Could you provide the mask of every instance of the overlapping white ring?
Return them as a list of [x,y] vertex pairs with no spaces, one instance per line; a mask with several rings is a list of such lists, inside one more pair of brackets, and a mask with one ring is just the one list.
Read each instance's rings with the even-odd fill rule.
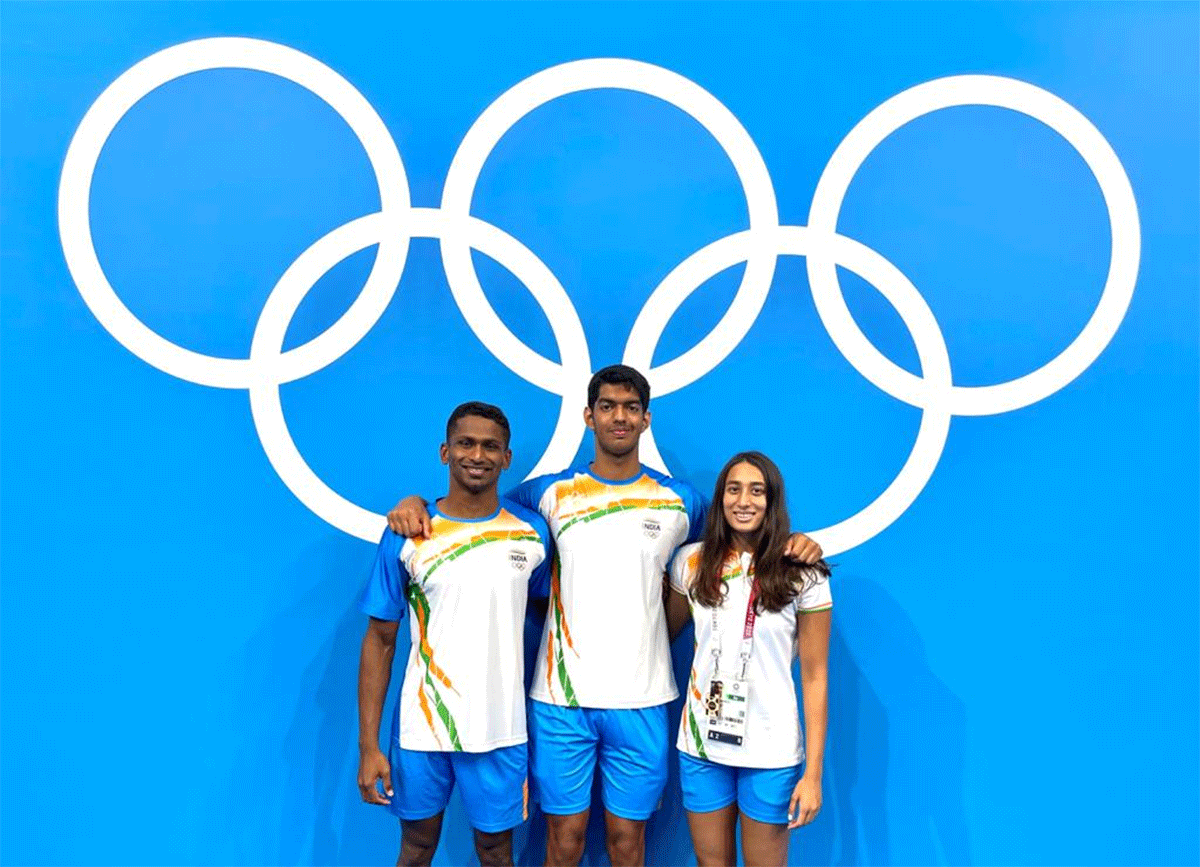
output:
[[163,50],[139,62],[115,80],[88,109],[68,147],[61,176],[58,207],[60,238],[68,268],[85,302],[103,326],[130,351],[153,366],[176,377],[199,384],[225,388],[247,388],[257,375],[250,360],[214,357],[188,350],[161,337],[135,317],[112,289],[97,258],[91,234],[89,209],[92,178],[101,152],[117,123],[138,101],[158,87],[190,73],[223,68],[238,68],[267,72],[295,82],[321,98],[342,117],[360,140],[376,175],[380,196],[380,213],[388,226],[362,293],[331,327],[304,345],[290,349],[272,370],[286,381],[302,378],[332,363],[363,338],[387,308],[403,271],[408,245],[404,222],[409,216],[409,189],[402,161],[387,128],[364,97],[341,76],[312,57],[282,45],[254,39],[223,37],[186,42]]
[[[370,541],[378,536],[384,520],[340,496],[319,479],[298,453],[284,419],[278,386],[322,369],[351,349],[381,317],[398,285],[411,236],[439,238],[451,290],[469,326],[500,361],[523,378],[561,397],[559,419],[550,443],[531,475],[560,468],[572,459],[582,433],[578,399],[591,367],[586,338],[570,298],[549,269],[514,237],[469,214],[474,189],[487,158],[506,132],[529,112],[559,96],[590,89],[619,88],[653,95],[687,112],[711,133],[732,161],[746,194],[750,228],[701,248],[673,270],[652,293],[630,333],[623,360],[647,372],[658,396],[692,383],[719,364],[747,334],[767,298],[777,254],[806,255],[816,309],[839,350],[874,386],[924,411],[913,450],[897,476],[865,509],[815,534],[830,555],[859,545],[891,524],[915,500],[937,465],[953,414],[991,414],[1027,405],[1061,388],[1085,370],[1110,341],[1127,309],[1136,279],[1140,247],[1136,205],[1126,174],[1106,140],[1079,112],[1050,93],[1023,82],[991,76],[959,76],[931,81],[899,94],[868,115],[837,148],[817,186],[808,227],[778,226],[774,190],[757,148],[735,117],[707,91],[677,74],[649,64],[619,59],[584,60],[553,67],[524,80],[494,101],[467,132],[448,173],[441,209],[410,208],[403,164],[379,116],[350,84],[323,64],[295,50],[260,40],[217,37],[173,46],[138,63],[109,86],[85,115],[66,155],[59,194],[60,233],[69,269],[87,305],[117,340],[148,363],[182,379],[218,387],[248,389],[256,428],[269,459],[288,488],[315,513],[343,531]],[[102,148],[122,116],[151,90],[190,72],[217,68],[245,68],[270,72],[309,88],[343,117],[363,144],[379,182],[381,210],[343,225],[312,245],[288,268],[269,297],[256,328],[248,360],[198,354],[165,340],[136,319],[108,284],[92,244],[88,213],[91,181]],[[1112,224],[1112,257],[1101,303],[1079,336],[1060,355],[1037,371],[1007,383],[971,388],[953,386],[947,349],[936,321],[919,293],[896,267],[866,246],[836,233],[837,216],[850,181],[870,152],[899,126],[939,108],[969,104],[995,105],[1030,114],[1056,130],[1080,152],[1100,184]],[[349,255],[378,244],[376,259],[362,293],[332,327],[298,348],[282,351],[284,336],[297,307],[322,275]],[[470,259],[472,248],[484,252],[524,282],[549,318],[562,362],[557,365],[530,349],[510,331],[487,301]],[[835,277],[841,264],[875,285],[910,328],[922,367],[920,378],[900,369],[868,342],[851,317]],[[742,261],[748,265],[731,307],[710,333],[678,358],[652,369],[653,353],[667,323],[683,301],[712,275]],[[644,459],[665,469],[651,434],[644,439]]]

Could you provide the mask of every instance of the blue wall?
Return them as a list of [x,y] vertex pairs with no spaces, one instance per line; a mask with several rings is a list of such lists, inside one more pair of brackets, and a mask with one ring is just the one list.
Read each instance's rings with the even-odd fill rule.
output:
[[[728,110],[762,157],[782,226],[806,226],[822,174],[848,133],[882,103],[926,81],[967,74],[1009,77],[1054,94],[1097,130],[1136,198],[1137,288],[1108,318],[1116,333],[1044,398],[1007,412],[967,407],[976,392],[919,386],[935,381],[942,336],[955,387],[1013,381],[1049,363],[1082,332],[1101,300],[1113,250],[1105,194],[1088,164],[1056,131],[1021,112],[980,104],[917,116],[871,149],[847,189],[836,230],[861,247],[810,234],[816,257],[781,256],[760,311],[724,358],[707,348],[677,389],[653,401],[655,441],[668,468],[707,490],[728,453],[757,446],[783,465],[796,525],[824,529],[858,513],[888,488],[907,460],[923,419],[950,419],[944,449],[880,533],[824,536],[838,549],[825,810],[792,840],[795,864],[1195,864],[1198,854],[1198,196],[1197,4],[556,4],[4,4],[0,43],[2,289],[0,454],[2,559],[2,861],[15,864],[391,863],[398,843],[394,822],[357,799],[354,686],[363,619],[352,606],[372,555],[368,530],[398,494],[444,487],[436,450],[447,411],[472,397],[500,402],[515,420],[513,484],[534,469],[555,432],[562,398],[522,377],[540,371],[567,393],[569,417],[555,449],[579,452],[576,314],[592,369],[621,359],[638,316],[667,273],[704,246],[752,227],[736,167],[706,128],[666,101],[626,90],[594,89],[552,100],[516,121],[485,160],[469,208],[542,261],[571,303],[549,318],[507,261],[513,242],[472,255],[482,289],[506,327],[544,361],[503,365],[464,320],[433,237],[412,240],[397,291],[377,322],[336,360],[301,377],[299,352],[279,366],[262,312],[283,274],[318,238],[382,207],[372,164],[349,126],[313,92],[267,73],[225,68],[171,80],[131,106],[98,154],[87,208],[68,184],[63,248],[58,200],[68,146],[101,93],[142,59],[189,40],[240,35],[288,46],[335,70],[367,101],[398,150],[413,207],[438,208],[452,160],[475,120],[506,90],[555,65],[598,56],[644,61],[690,80]],[[271,315],[287,350],[308,344],[349,310],[377,263],[369,232],[389,238],[376,281],[404,255],[403,186],[386,184],[388,220],[328,257],[293,317]],[[96,258],[119,300],[149,329],[198,354],[247,359],[259,327],[254,366],[185,362],[169,376],[115,341],[83,296],[97,291],[69,220],[88,216]],[[653,357],[656,369],[693,347],[724,317],[742,280],[768,285],[733,259],[670,317]],[[873,384],[836,347],[809,290],[809,267],[836,265],[852,321],[888,360],[865,365],[907,403]],[[259,423],[268,425],[275,380],[297,452],[332,494],[284,467],[278,430],[260,445],[246,387],[257,375]],[[675,787],[650,827],[650,863],[687,862],[690,850]],[[916,290],[892,280],[904,317],[851,267],[850,255],[891,263]],[[466,863],[474,856],[455,802],[437,862]],[[538,858],[536,823],[524,854]]]

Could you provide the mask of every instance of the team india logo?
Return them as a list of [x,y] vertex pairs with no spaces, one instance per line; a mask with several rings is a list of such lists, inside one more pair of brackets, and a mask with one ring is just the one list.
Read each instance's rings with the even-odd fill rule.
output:
[[527,555],[519,549],[511,549],[508,555],[509,561],[514,571],[523,572],[527,570],[529,565]]
[[657,539],[661,532],[661,524],[657,521],[651,518],[643,519],[642,526],[643,532],[645,536],[651,539]]

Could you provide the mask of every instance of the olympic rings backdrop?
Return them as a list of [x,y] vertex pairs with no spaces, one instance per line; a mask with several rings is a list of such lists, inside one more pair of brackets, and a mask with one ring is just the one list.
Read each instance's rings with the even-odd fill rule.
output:
[[[391,863],[399,840],[394,821],[357,799],[355,680],[363,618],[354,608],[387,509],[402,492],[440,493],[446,477],[436,455],[447,413],[467,398],[502,404],[515,426],[509,483],[588,457],[582,389],[593,369],[621,360],[648,372],[655,393],[644,459],[707,490],[729,453],[760,447],[783,467],[794,525],[816,535],[837,564],[824,810],[791,840],[793,864],[1194,864],[1198,853],[1198,482],[1198,8],[1196,4],[301,4],[6,4],[0,34],[2,133],[2,849],[4,863]],[[693,863],[674,773],[662,808],[648,825],[649,864]],[[456,797],[435,864],[470,863],[475,856]],[[539,818],[517,833],[520,863],[541,863]],[[595,821],[588,863],[607,863]]]

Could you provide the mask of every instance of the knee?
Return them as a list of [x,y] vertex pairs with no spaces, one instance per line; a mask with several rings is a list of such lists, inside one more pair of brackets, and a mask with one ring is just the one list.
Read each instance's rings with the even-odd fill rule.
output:
[[402,835],[400,855],[397,861],[398,867],[423,867],[430,864],[436,851],[439,835],[416,829],[407,828]]
[[428,867],[431,863],[434,854],[436,850],[436,841],[432,843],[420,842],[404,838],[401,845],[400,857],[397,862],[398,867]]
[[693,844],[697,863],[697,867],[727,867],[734,864],[735,853],[733,841],[701,841],[693,838]]
[[556,866],[578,864],[583,854],[586,836],[586,822],[566,821],[549,821],[547,828],[547,863]]
[[511,840],[511,832],[491,833],[475,831],[475,848],[481,867],[509,867],[513,864]]
[[621,827],[608,830],[606,841],[611,862],[615,865],[640,864],[644,862],[644,830],[640,828]]

